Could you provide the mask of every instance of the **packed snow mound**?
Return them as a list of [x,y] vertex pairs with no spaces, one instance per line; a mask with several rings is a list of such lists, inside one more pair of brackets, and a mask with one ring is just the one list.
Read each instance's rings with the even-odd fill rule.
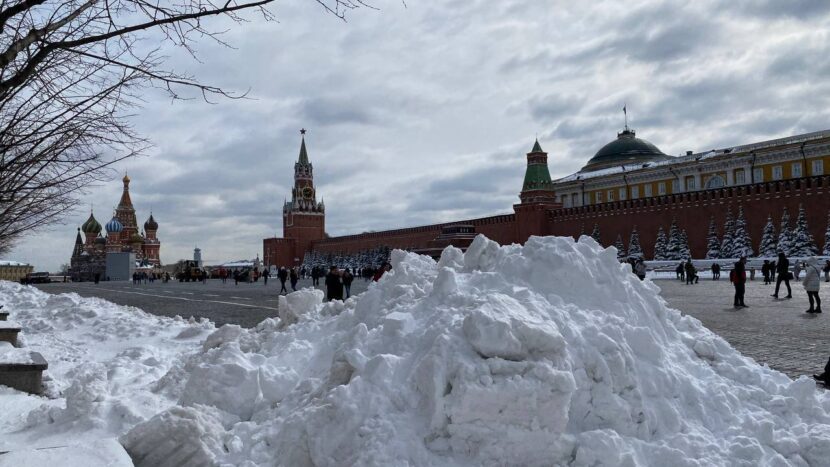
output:
[[188,354],[196,352],[204,339],[216,329],[211,322],[154,316],[136,308],[117,305],[97,298],[83,298],[76,294],[51,295],[33,287],[0,280],[0,302],[22,329],[18,341],[23,348],[14,350],[21,352],[36,351],[43,355],[49,365],[44,375],[45,393],[43,397],[33,396],[0,386],[0,451],[37,447],[79,444],[102,438],[115,438],[176,403],[179,399],[170,399],[158,385],[160,380]]
[[[531,237],[524,245],[500,246],[480,235],[465,253],[449,246],[439,260],[395,250],[392,256],[393,269],[365,293],[344,302],[321,303],[319,291],[301,290],[280,301],[280,319],[268,319],[252,330],[226,325],[208,338],[199,351],[171,369],[158,383],[159,390],[179,400],[179,406],[135,427],[122,441],[135,459],[164,459],[174,453],[166,439],[173,436],[204,464],[309,466],[372,465],[543,465],[608,466],[825,465],[830,457],[830,399],[805,377],[794,381],[741,355],[694,319],[667,308],[654,283],[638,281],[627,265],[619,265],[614,249],[603,249],[590,238]],[[175,428],[189,425],[188,436]]]

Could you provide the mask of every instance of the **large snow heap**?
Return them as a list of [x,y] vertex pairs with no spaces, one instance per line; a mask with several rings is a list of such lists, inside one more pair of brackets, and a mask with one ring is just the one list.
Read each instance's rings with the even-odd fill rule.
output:
[[5,445],[25,443],[119,436],[138,466],[281,465],[285,466],[398,465],[540,465],[609,466],[826,465],[830,455],[830,399],[807,377],[794,381],[741,355],[694,319],[667,308],[654,283],[638,281],[610,248],[604,250],[590,238],[533,237],[523,246],[500,246],[480,235],[465,254],[450,246],[437,263],[428,257],[394,251],[393,270],[362,294],[343,302],[322,303],[322,292],[307,288],[279,299],[280,319],[267,319],[251,330],[229,325],[214,331],[208,324],[154,317],[132,309],[74,295],[51,296],[32,289],[0,282],[0,297],[26,329],[27,343],[50,359],[51,391],[61,395],[37,408],[34,397],[0,390],[0,407],[15,408],[2,427]]
[[201,351],[166,375],[160,386],[178,397],[179,405],[134,428],[121,439],[136,460],[168,459],[168,452],[218,464],[316,466],[353,465],[820,465],[830,460],[830,400],[806,377],[795,381],[745,358],[695,320],[667,308],[653,283],[640,281],[617,261],[614,249],[602,249],[592,239],[532,238],[523,246],[500,246],[480,235],[465,254],[450,246],[437,263],[426,257],[395,250],[392,271],[364,294],[346,301],[321,304],[322,292],[306,289],[280,300],[280,320],[266,320],[254,331],[226,325],[206,340]]

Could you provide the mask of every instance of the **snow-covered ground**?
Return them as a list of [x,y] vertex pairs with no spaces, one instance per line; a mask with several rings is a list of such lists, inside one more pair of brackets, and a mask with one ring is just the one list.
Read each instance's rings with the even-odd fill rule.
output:
[[214,331],[211,324],[159,318],[134,309],[72,295],[53,296],[14,284],[0,282],[0,300],[24,328],[26,345],[42,353],[50,363],[49,400],[5,390],[0,393],[0,449],[118,436],[140,465],[549,465],[608,466],[826,465],[830,456],[830,398],[809,379],[794,380],[745,358],[694,319],[667,308],[652,281],[641,282],[617,261],[614,249],[603,250],[590,238],[531,238],[525,245],[500,247],[480,235],[465,254],[450,246],[439,261],[397,250],[392,255],[393,271],[364,293],[345,302],[321,303],[323,293],[308,288],[281,298],[279,319],[266,319],[254,330],[228,325]]

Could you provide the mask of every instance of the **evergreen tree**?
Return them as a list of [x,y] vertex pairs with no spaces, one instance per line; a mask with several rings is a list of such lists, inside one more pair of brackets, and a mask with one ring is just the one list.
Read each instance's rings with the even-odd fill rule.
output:
[[790,256],[790,251],[792,247],[792,233],[789,226],[789,213],[785,206],[782,216],[779,229],[779,233],[777,245],[777,252],[783,252],[785,255]]
[[749,234],[742,206],[739,209],[737,220],[736,219],[732,240],[732,257],[738,258],[742,256],[751,257],[754,255],[751,238]]
[[688,243],[688,237],[684,228],[680,234],[680,248],[679,253],[680,259],[691,259],[692,257],[690,249]]
[[721,245],[720,257],[725,259],[729,258],[733,258],[733,239],[735,226],[733,217],[731,211],[731,206],[727,211],[726,219],[723,231],[723,237]]
[[768,216],[768,220],[764,228],[760,245],[759,246],[759,256],[764,257],[774,257],[777,255],[776,250],[776,240],[774,224],[770,214]]
[[598,244],[602,245],[602,243],[600,237],[600,230],[598,224],[595,224],[591,236]]
[[828,219],[827,226],[825,234],[824,245],[822,255],[826,256],[830,256],[830,210],[828,213]]
[[667,245],[667,240],[666,235],[661,225],[658,230],[657,236],[654,249],[654,260],[658,261],[662,261],[667,259],[666,255]]
[[645,257],[644,256],[636,226],[634,226],[630,237],[628,249],[628,257],[637,259]]
[[681,233],[676,224],[676,219],[673,219],[670,229],[667,247],[666,248],[665,256],[667,260],[678,260],[682,258],[682,252],[683,250]]
[[817,250],[814,239],[809,231],[806,218],[806,212],[802,204],[799,207],[799,214],[792,235],[792,246],[790,252],[790,256],[803,257],[807,257],[817,254]]
[[710,223],[707,241],[707,248],[706,259],[716,259],[720,257],[720,250],[721,246],[718,237],[715,222],[714,215],[710,219]]
[[614,244],[614,246],[617,250],[617,259],[620,260],[624,260],[626,257],[625,250],[625,246],[622,239],[621,234],[618,234],[618,235]]

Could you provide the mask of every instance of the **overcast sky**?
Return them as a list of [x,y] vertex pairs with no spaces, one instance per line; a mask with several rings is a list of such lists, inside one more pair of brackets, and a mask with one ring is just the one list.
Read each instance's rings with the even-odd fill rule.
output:
[[[203,82],[238,91],[250,90],[248,100],[172,102],[161,93],[147,92],[145,105],[136,111],[135,126],[156,145],[149,155],[120,165],[132,177],[131,194],[141,225],[152,210],[158,222],[163,263],[190,257],[195,244],[209,263],[262,255],[262,238],[282,233],[281,207],[290,190],[303,126],[319,194],[326,202],[328,234],[340,235],[511,212],[521,186],[526,156],[536,135],[547,152],[553,177],[574,173],[623,127],[622,105],[627,102],[631,127],[668,154],[706,150],[830,128],[830,2],[803,0],[654,1],[444,0],[374,0],[377,10],[363,9],[349,13],[346,23],[324,13],[313,0],[280,0],[270,8],[279,22],[253,21],[233,28],[225,37],[235,50],[204,42],[198,50],[201,63],[170,50],[169,68],[197,75]],[[56,270],[70,258],[76,227],[85,221],[91,202],[100,223],[108,221],[121,193],[120,174],[111,182],[93,188],[65,224],[24,239],[8,258],[33,263],[37,270]]]

